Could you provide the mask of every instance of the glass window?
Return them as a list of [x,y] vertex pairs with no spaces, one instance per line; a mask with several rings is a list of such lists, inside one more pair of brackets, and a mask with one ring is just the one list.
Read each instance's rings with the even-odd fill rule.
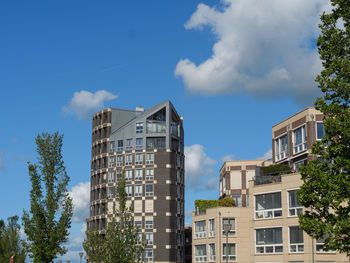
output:
[[132,195],[132,185],[126,185],[125,187],[126,195],[127,197],[131,197]]
[[290,253],[300,253],[304,252],[303,233],[302,228],[301,230],[299,226],[293,226],[289,227],[289,249]]
[[134,195],[135,197],[138,196],[142,196],[142,191],[143,193],[142,189],[143,189],[141,184],[136,184],[134,190],[135,191]]
[[146,196],[153,196],[153,184],[147,184],[145,185],[146,191]]
[[227,248],[226,245],[227,244],[223,244],[223,262],[227,261],[226,260],[226,254],[228,257],[228,261],[236,261],[236,245],[234,244],[228,244]]
[[133,155],[131,154],[127,154],[129,155],[126,155],[125,161],[125,165],[132,165],[133,163],[133,157],[132,159]]
[[135,181],[142,181],[143,179],[143,170],[141,169],[136,169],[135,172]]
[[117,164],[115,164],[119,167],[123,165],[123,155],[117,155]]
[[114,188],[112,187],[108,187],[108,198],[113,198],[114,196]]
[[153,243],[153,233],[146,232],[145,236],[146,244],[148,245],[152,245]]
[[110,183],[114,182],[114,172],[113,171],[109,171],[108,174],[108,183]]
[[125,180],[127,181],[131,181],[132,179],[132,170],[126,170],[125,173]]
[[109,152],[111,153],[115,151],[115,143],[116,142],[112,141],[108,144],[110,145]]
[[278,253],[282,253],[283,251],[282,232],[282,228],[280,227],[278,228],[274,228],[256,229],[256,252],[257,254]]
[[153,137],[151,138],[147,138],[146,141],[146,148],[149,149],[165,149],[166,145],[166,142],[165,137]]
[[317,130],[316,132],[317,136],[317,140],[320,140],[325,136],[324,123],[318,122],[316,124]]
[[213,243],[211,244],[209,244],[209,262],[215,262],[216,257],[215,248],[215,244]]
[[115,161],[114,156],[110,156],[112,157],[109,157],[109,165],[107,165],[111,168],[114,167],[114,159]]
[[329,236],[326,234],[323,238],[319,239],[316,240],[316,252],[319,253],[334,253],[337,251],[331,250],[326,250],[324,247],[325,241]]
[[143,164],[143,154],[141,153],[136,153],[135,156],[135,165],[139,165]]
[[153,180],[154,178],[154,169],[152,168],[147,168],[146,171],[146,180]]
[[126,150],[131,150],[132,148],[132,139],[126,139]]
[[205,238],[206,236],[206,221],[204,220],[200,221],[195,222],[195,238]]
[[303,160],[298,161],[294,163],[294,171],[297,172],[299,171],[299,169],[302,165],[306,165],[307,163],[307,159],[303,159]]
[[136,220],[134,221],[135,227],[142,228],[142,220]]
[[117,143],[118,143],[117,147],[117,151],[122,151],[123,149],[123,140],[118,140]]
[[276,159],[277,161],[286,158],[288,155],[287,136],[288,135],[285,135],[280,137],[275,140],[275,144],[276,154],[275,153]]
[[116,172],[116,180],[119,181],[121,180],[122,176],[122,170],[121,169],[117,169]]
[[154,162],[154,153],[146,153],[146,164],[153,164]]
[[144,252],[145,255],[144,260],[146,262],[152,262],[153,260],[153,250],[151,249],[145,249]]
[[143,127],[144,127],[142,122],[138,123],[136,123],[136,133],[138,134],[142,134],[143,132]]
[[289,191],[288,192],[288,198],[289,212],[289,216],[296,216],[302,213],[302,207],[298,202],[298,200],[296,190],[291,190]]
[[235,200],[235,206],[240,207],[242,207],[242,195],[234,195],[230,196]]
[[228,224],[229,226],[230,224],[230,230],[228,234],[231,235],[235,235],[236,232],[235,227],[235,218],[223,218],[222,221],[222,231],[225,236],[226,234],[226,233],[224,229],[224,226]]
[[206,245],[195,245],[195,262],[205,262],[207,261],[206,250]]
[[215,219],[209,219],[209,237],[214,237],[215,235]]
[[293,131],[294,139],[294,153],[297,153],[306,149],[307,147],[307,138],[306,131],[306,127],[305,125]]
[[272,218],[277,217],[281,217],[282,215],[281,193],[282,192],[276,192],[278,193],[273,193],[257,195],[255,197],[255,218],[258,219]]
[[143,138],[136,138],[136,143],[135,148],[138,149],[143,149]]
[[145,228],[148,229],[152,229],[153,227],[153,219],[146,219],[145,222]]

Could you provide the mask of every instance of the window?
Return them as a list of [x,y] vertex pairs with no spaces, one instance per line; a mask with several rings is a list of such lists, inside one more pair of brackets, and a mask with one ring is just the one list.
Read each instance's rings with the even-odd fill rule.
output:
[[136,138],[136,142],[135,149],[143,149],[143,138]]
[[126,195],[127,197],[131,197],[132,195],[132,185],[126,185],[125,187]]
[[122,170],[121,169],[117,169],[116,172],[116,177],[117,181],[120,181],[122,177]]
[[131,150],[132,148],[132,139],[126,139],[126,148],[125,146],[126,150]]
[[195,222],[195,238],[205,238],[206,236],[206,221],[204,220],[200,221]]
[[117,161],[116,166],[119,167],[123,165],[123,155],[117,155]]
[[145,228],[148,229],[152,229],[153,227],[153,219],[146,219],[145,222]]
[[235,218],[223,218],[222,221],[222,230],[224,235],[226,234],[224,228],[225,225],[228,224],[230,225],[230,229],[231,229],[228,234],[231,235],[235,235],[236,231],[235,226]]
[[332,250],[328,250],[324,249],[325,240],[328,238],[328,235],[325,235],[323,238],[319,239],[316,240],[316,252],[319,253],[334,253],[337,251]]
[[153,180],[154,178],[154,170],[153,168],[149,168],[147,169],[146,170],[146,180]]
[[109,143],[110,148],[109,146],[109,152],[111,153],[115,151],[115,143],[116,142],[112,141]]
[[296,190],[291,190],[289,191],[288,192],[288,202],[289,212],[289,216],[296,216],[302,213],[302,207],[298,202],[298,200]]
[[298,161],[294,163],[294,171],[297,172],[299,171],[300,166],[308,164],[307,163],[307,159],[303,159],[303,160]]
[[206,250],[206,245],[195,245],[195,262],[205,262],[207,261]]
[[209,244],[209,262],[215,262],[216,257],[215,252],[215,244]]
[[135,172],[135,181],[142,181],[143,179],[143,170],[141,169],[136,169]]
[[136,133],[138,134],[142,134],[143,132],[143,128],[144,126],[142,122],[140,123],[136,123]]
[[292,226],[290,227],[289,228],[289,252],[292,253],[300,253],[304,252],[303,234],[303,230],[298,226]]
[[151,249],[145,249],[144,252],[145,258],[144,256],[144,261],[147,262],[152,262],[153,260],[153,250]]
[[132,179],[132,170],[126,170],[125,173],[125,181],[131,181]]
[[306,131],[306,127],[305,125],[293,131],[294,141],[294,153],[297,153],[302,151],[306,149],[307,147],[307,138]]
[[288,156],[287,135],[285,135],[280,137],[275,140],[276,158],[277,161],[286,158]]
[[256,253],[259,254],[282,253],[283,252],[282,231],[282,227],[277,228],[256,229]]
[[153,245],[153,233],[148,233],[148,231],[145,235],[146,245]]
[[133,164],[133,160],[132,156],[133,158],[132,154],[127,154],[129,155],[126,155],[125,161],[125,165],[132,165]]
[[146,164],[153,164],[154,162],[154,153],[146,153]]
[[140,184],[136,184],[134,190],[135,191],[134,194],[135,198],[137,196],[142,196],[142,191],[143,193],[142,189],[142,185]]
[[242,195],[234,195],[230,196],[235,200],[235,206],[238,207],[242,207]]
[[134,223],[135,227],[140,228],[142,228],[142,220],[137,220],[135,219]]
[[114,172],[113,171],[109,171],[108,176],[108,183],[110,183],[114,182]]
[[165,149],[166,147],[166,142],[165,137],[151,137],[146,139],[146,148],[149,149]]
[[118,140],[117,143],[118,144],[117,147],[117,151],[123,151],[123,140]]
[[276,193],[265,194],[257,195],[255,197],[255,218],[258,219],[262,219],[280,217],[282,216],[281,191]]
[[215,237],[215,219],[209,219],[209,237]]
[[139,165],[143,164],[143,154],[141,153],[136,153],[135,156],[135,165]]
[[317,128],[316,135],[316,139],[319,140],[320,140],[325,136],[324,123],[320,122],[317,122],[316,125],[316,130]]
[[108,198],[110,199],[114,197],[114,188],[112,187],[108,187]]
[[111,168],[114,167],[114,155],[113,157],[109,157],[109,163],[108,164],[110,165],[107,165]]
[[145,193],[146,191],[146,196],[153,196],[153,184],[147,184],[145,186],[146,190]]
[[142,243],[142,233],[137,233],[137,240],[136,244],[139,245],[143,244]]
[[226,261],[226,254],[228,257],[228,261],[236,261],[236,244],[228,244],[227,248],[225,243],[224,245],[223,243],[223,253],[222,255],[223,261]]

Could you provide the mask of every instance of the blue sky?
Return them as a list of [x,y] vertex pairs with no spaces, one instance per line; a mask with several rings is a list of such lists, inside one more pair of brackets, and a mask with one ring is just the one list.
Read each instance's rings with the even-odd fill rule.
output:
[[[76,209],[68,245],[69,251],[63,258],[77,262],[83,236],[81,232],[83,220],[88,214],[88,189],[91,148],[91,114],[104,107],[134,109],[138,104],[148,108],[169,98],[184,119],[186,154],[186,214],[190,215],[195,199],[218,198],[217,183],[218,171],[224,159],[254,159],[264,156],[271,148],[271,126],[305,107],[310,106],[319,93],[313,80],[321,66],[314,43],[318,33],[319,13],[329,8],[327,0],[306,1],[302,0],[277,1],[273,0],[175,1],[1,1],[0,6],[0,85],[1,91],[0,168],[1,186],[0,197],[0,218],[4,219],[15,214],[22,216],[22,211],[29,208],[29,193],[30,187],[26,161],[36,161],[35,136],[42,131],[52,132],[57,131],[64,134],[64,158],[71,181],[69,187],[75,199]],[[191,222],[191,218],[187,217],[186,222]]]

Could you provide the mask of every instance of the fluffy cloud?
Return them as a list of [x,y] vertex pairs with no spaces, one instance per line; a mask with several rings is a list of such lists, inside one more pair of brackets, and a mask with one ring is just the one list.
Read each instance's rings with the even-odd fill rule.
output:
[[235,155],[227,155],[221,158],[222,163],[223,162],[230,161],[237,159],[237,156]]
[[104,90],[100,90],[94,93],[84,90],[78,92],[74,92],[73,98],[71,100],[68,105],[63,107],[63,112],[69,115],[77,115],[79,119],[84,119],[88,118],[90,114],[94,111],[98,110],[104,106],[104,102],[108,100],[113,100],[119,97],[109,92]]
[[85,220],[89,215],[90,190],[90,182],[82,182],[77,185],[73,186],[71,191],[69,193],[73,200],[73,205],[74,209],[73,216],[73,222],[85,222]]
[[209,157],[205,152],[204,146],[197,144],[185,147],[185,162],[186,180],[186,184],[191,188],[203,190],[201,189],[216,189],[218,184],[216,176],[213,171],[213,167],[218,163]]
[[256,159],[261,159],[268,160],[272,159],[272,149],[268,150],[262,157],[260,157]]
[[210,7],[204,4],[200,4],[185,25],[185,29],[201,29],[205,26],[209,27],[218,39],[212,50],[212,56],[198,65],[186,58],[179,61],[175,70],[175,75],[182,77],[185,85],[190,92],[210,95],[232,93],[245,93],[251,96],[261,98],[274,98],[282,96],[287,96],[291,97],[301,104],[310,103],[319,92],[314,81],[315,75],[321,71],[321,63],[313,43],[318,33],[319,16],[323,10],[329,10],[329,1],[325,0],[306,1],[302,0],[267,0],[263,1],[257,0],[223,0],[220,7]]

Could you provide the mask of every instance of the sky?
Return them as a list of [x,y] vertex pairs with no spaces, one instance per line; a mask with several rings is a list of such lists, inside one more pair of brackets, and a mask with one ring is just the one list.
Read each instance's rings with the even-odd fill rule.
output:
[[271,126],[308,106],[312,106],[315,99],[320,93],[314,80],[322,67],[316,48],[319,14],[330,9],[328,0],[307,1],[303,0],[188,0],[166,1],[162,0],[140,1],[37,1],[28,1],[0,1],[0,108],[1,112],[0,147],[0,218],[5,219],[14,215],[22,216],[24,209],[29,210],[29,197],[30,185],[26,162],[36,162],[35,137],[42,132],[58,132],[64,135],[63,157],[71,180],[68,187],[75,207],[73,221],[67,246],[69,253],[57,259],[78,263],[85,229],[84,220],[88,217],[91,144],[91,117],[94,112],[107,107],[133,109],[137,106],[151,107],[169,99],[184,119],[186,165],[185,222],[191,224],[191,214],[196,199],[218,199],[218,172],[224,161],[269,158],[271,154]]

